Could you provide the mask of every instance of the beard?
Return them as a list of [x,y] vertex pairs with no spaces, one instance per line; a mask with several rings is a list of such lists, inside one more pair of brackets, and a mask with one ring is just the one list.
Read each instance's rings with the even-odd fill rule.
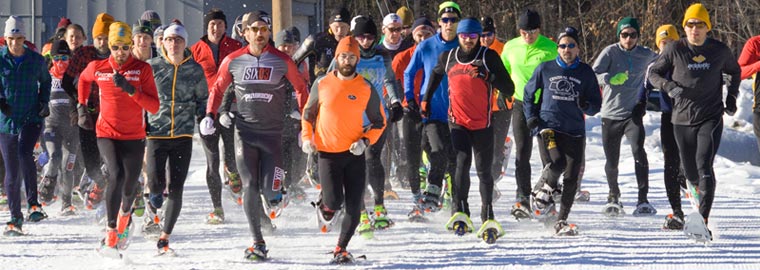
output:
[[343,76],[348,77],[353,75],[354,74],[356,70],[356,66],[354,65],[347,64],[345,65],[339,65],[338,70],[339,73]]

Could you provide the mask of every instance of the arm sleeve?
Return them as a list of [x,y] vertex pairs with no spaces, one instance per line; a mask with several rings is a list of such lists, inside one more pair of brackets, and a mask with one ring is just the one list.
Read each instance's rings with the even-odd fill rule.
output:
[[508,49],[506,45],[505,46],[502,51],[500,56],[502,63],[509,74],[513,73],[512,72],[511,69],[511,65],[508,59]]
[[314,37],[313,35],[309,35],[294,54],[292,58],[293,58],[295,63],[299,64],[305,60],[305,59],[311,55],[316,53],[315,48],[315,42]]
[[644,81],[639,90],[638,94],[639,102],[646,102],[648,98],[649,94],[654,88],[652,84],[649,81],[650,74],[653,63],[650,63],[647,67],[645,74]]
[[760,71],[760,51],[757,46],[760,46],[760,37],[758,37],[749,39],[744,46],[740,55],[738,59],[738,63],[741,68],[741,80],[746,79],[750,77],[754,74]]
[[195,88],[194,95],[195,93],[196,110],[195,114],[197,118],[205,115],[205,109],[207,105],[208,97],[208,85],[201,66],[198,65],[196,70],[194,78],[197,79],[195,84]]
[[610,47],[607,47],[602,51],[596,59],[593,65],[593,70],[596,74],[597,79],[600,84],[605,84],[609,85],[610,74],[608,72],[610,64],[610,59],[609,55]]
[[524,91],[523,102],[523,112],[526,120],[539,116],[540,108],[540,101],[541,97],[540,94],[543,87],[543,80],[542,75],[543,65],[540,65],[535,69],[533,74],[526,84]]
[[589,72],[589,78],[588,82],[584,88],[584,93],[585,99],[589,106],[584,112],[586,114],[590,116],[597,114],[600,111],[602,103],[601,89],[597,81],[598,80],[592,80],[591,77],[594,76],[593,72]]
[[655,87],[666,93],[679,85],[668,78],[667,74],[671,74],[673,69],[673,65],[672,58],[675,53],[675,44],[672,45],[668,46],[667,45],[661,54],[654,63],[650,65],[649,72],[649,82]]
[[89,65],[80,73],[78,83],[77,91],[78,95],[78,103],[83,104],[81,105],[86,105],[91,91],[90,87],[94,82],[94,77],[93,79],[94,73],[94,63]]
[[40,103],[48,104],[50,100],[50,96],[52,81],[50,74],[46,68],[46,66],[44,58],[41,58],[39,62],[39,75],[40,73],[39,83],[38,98]]
[[405,70],[403,79],[404,87],[404,93],[407,101],[415,100],[414,82],[414,78],[418,70],[422,68],[422,64],[423,62],[421,54],[421,50],[419,46],[415,50],[413,54],[409,64]]
[[146,64],[144,68],[142,69],[140,77],[140,86],[132,97],[138,104],[150,113],[153,114],[157,113],[159,108],[159,102],[157,94],[157,89],[155,84],[155,80],[150,66]]
[[230,57],[226,57],[223,61],[220,67],[219,67],[216,80],[210,88],[209,91],[209,97],[206,109],[206,113],[216,114],[220,105],[225,91],[232,81],[232,75],[229,70]]
[[385,117],[384,110],[382,107],[382,103],[379,96],[375,90],[371,83],[367,82],[367,84],[371,93],[365,110],[365,114],[370,122],[370,127],[365,127],[364,134],[365,138],[369,139],[371,145],[376,143],[382,134],[385,128]]
[[485,59],[487,66],[492,74],[488,76],[494,79],[492,84],[495,88],[499,90],[500,94],[500,98],[503,100],[510,97],[515,93],[514,84],[511,79],[510,75],[503,64],[498,55],[495,51],[489,49],[486,52]]
[[220,106],[219,105],[218,111],[225,112],[230,112],[235,99],[235,94],[234,87],[235,86],[231,85],[229,87],[225,89]]
[[307,101],[309,95],[308,91],[308,87],[305,81],[300,76],[297,65],[291,59],[287,58],[284,60],[286,61],[288,70],[285,76],[291,84],[296,93],[296,97],[298,102],[299,112],[302,112]]
[[403,51],[402,53],[398,53],[393,59],[391,65],[392,70],[397,79],[400,83],[398,85],[399,89],[402,94],[399,98],[404,98],[405,100],[404,82],[403,77],[404,79],[404,69],[402,69],[402,63],[401,59],[404,53]]
[[439,55],[437,65],[433,68],[430,79],[426,89],[425,94],[422,98],[425,102],[430,102],[435,92],[439,87],[440,84],[443,79],[445,73],[446,57],[448,56],[449,50]]
[[302,128],[301,137],[303,141],[312,141],[316,125],[316,121],[318,113],[320,108],[318,88],[319,88],[319,84],[324,77],[316,79],[312,86],[308,99],[304,107],[302,115],[301,124]]
[[389,105],[395,103],[400,103],[402,98],[401,97],[395,74],[392,67],[392,60],[388,54],[384,52],[383,58],[386,69],[384,81],[383,85],[389,97],[390,101]]
[[727,86],[727,93],[735,98],[738,97],[739,91],[739,86],[741,82],[741,69],[737,61],[733,61],[733,59],[736,59],[731,51],[726,46],[724,57],[726,57],[722,59],[726,59],[724,67],[722,68],[722,72],[731,76],[730,82]]

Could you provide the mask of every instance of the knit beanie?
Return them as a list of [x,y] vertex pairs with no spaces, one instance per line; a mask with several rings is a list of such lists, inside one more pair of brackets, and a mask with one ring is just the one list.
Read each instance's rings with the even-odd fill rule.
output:
[[271,30],[271,19],[268,13],[260,10],[259,11],[255,11],[246,13],[243,15],[241,23],[242,23],[242,29],[244,29],[248,27],[252,24],[257,21],[261,21],[267,24]]
[[481,24],[484,32],[495,32],[495,28],[494,21],[491,17],[482,17],[480,21]]
[[117,21],[110,24],[109,28],[108,37],[108,42],[109,46],[111,46],[118,42],[121,42],[126,45],[132,45],[132,35],[130,27],[124,22]]
[[360,15],[352,19],[351,28],[352,34],[355,36],[359,36],[369,34],[377,36],[378,31],[376,25],[371,17],[364,16]]
[[639,31],[640,33],[640,28],[639,23],[637,19],[632,17],[624,17],[624,18],[620,20],[617,26],[617,33],[615,33],[619,36],[622,31],[626,28],[634,28],[638,34]]
[[187,41],[188,39],[188,34],[185,28],[184,27],[181,23],[173,23],[170,25],[164,30],[163,35],[165,37],[174,36],[178,36],[182,38],[183,40]]
[[50,52],[51,55],[70,55],[71,53],[70,49],[67,42],[63,40],[60,40],[52,42]]
[[61,17],[61,18],[58,23],[56,28],[64,28],[71,24],[72,24],[71,20],[65,17]]
[[346,52],[351,52],[357,57],[361,56],[360,55],[360,51],[358,42],[352,37],[348,36],[341,39],[336,48],[335,53],[335,57],[337,58],[341,53]]
[[461,10],[460,6],[456,3],[452,1],[448,1],[441,3],[439,6],[438,14],[439,16],[443,14],[444,13],[456,13],[460,18],[461,16]]
[[156,11],[152,10],[147,10],[141,15],[140,20],[143,21],[148,21],[150,26],[152,30],[154,30],[160,26],[162,24],[161,19],[159,15]]
[[537,29],[541,27],[541,22],[540,15],[536,11],[529,9],[525,9],[520,15],[518,19],[518,25],[519,29],[524,30],[532,30]]
[[133,24],[132,31],[132,37],[133,37],[138,34],[143,33],[141,34],[146,34],[152,37],[154,32],[154,31],[151,27],[150,23],[151,22],[142,20],[137,23],[138,24]]
[[11,16],[6,20],[5,25],[4,37],[8,37],[25,36],[24,24],[23,20],[19,17],[14,15],[15,16]]
[[275,46],[278,47],[287,44],[293,44],[297,43],[297,42],[292,32],[291,32],[287,30],[282,30],[276,34],[274,40]]
[[349,23],[350,17],[351,19],[350,12],[343,6],[342,6],[332,10],[330,14],[329,21],[330,23],[334,22],[338,22]]
[[92,32],[92,38],[94,39],[99,36],[102,35],[108,35],[109,33],[109,28],[110,24],[114,22],[114,18],[110,15],[106,13],[100,13],[97,17],[93,25]]
[[427,30],[431,32],[431,33],[435,33],[435,30],[433,26],[431,21],[425,17],[421,17],[421,18],[416,19],[412,27],[412,32],[414,33],[418,31],[425,30]]
[[406,27],[411,26],[412,26],[415,20],[413,14],[406,6],[401,6],[396,12],[397,15],[401,18],[402,26]]
[[204,29],[208,29],[208,25],[211,20],[219,19],[220,20],[224,21],[225,25],[225,29],[227,26],[226,16],[223,11],[217,8],[213,8],[207,12],[204,16],[203,21],[204,19]]
[[706,8],[700,3],[693,4],[686,10],[682,24],[683,27],[685,27],[689,19],[697,19],[703,21],[707,25],[707,29],[711,31],[711,24],[709,14]]
[[576,43],[580,42],[579,38],[579,34],[577,29],[573,27],[569,26],[565,28],[560,32],[557,37],[557,42],[558,42],[564,37],[569,37],[573,39]]
[[473,33],[482,34],[483,30],[483,29],[480,23],[476,18],[472,17],[468,17],[460,21],[457,27],[457,31],[456,32],[457,34],[462,33]]
[[667,24],[659,27],[656,31],[656,37],[655,44],[657,45],[658,49],[662,50],[664,48],[660,48],[660,42],[665,39],[668,38],[666,39],[678,40],[679,36],[677,30],[675,26],[671,24]]
[[300,42],[301,41],[300,36],[300,31],[297,27],[293,26],[290,26],[292,27],[285,29],[292,34],[296,41],[296,42]]
[[164,33],[164,31],[166,28],[166,26],[162,25],[160,26],[158,26],[153,33],[154,38],[159,36],[163,37]]

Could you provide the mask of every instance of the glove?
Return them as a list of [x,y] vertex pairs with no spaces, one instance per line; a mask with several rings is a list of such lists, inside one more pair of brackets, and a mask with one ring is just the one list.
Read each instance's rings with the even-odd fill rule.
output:
[[119,87],[125,92],[131,96],[135,94],[135,88],[130,84],[129,83],[124,76],[115,71],[114,70],[114,75],[112,76],[112,80],[114,84],[118,87]]
[[578,95],[577,101],[577,105],[580,110],[584,111],[589,108],[589,105],[587,101],[586,100],[585,96],[581,95]]
[[737,109],[736,102],[736,97],[732,96],[733,95],[728,95],[726,98],[725,105],[725,109],[724,111],[727,115],[732,116],[736,113]]
[[70,121],[70,125],[73,127],[76,127],[78,123],[78,114],[77,110],[74,110],[69,112]]
[[44,118],[50,115],[50,112],[49,107],[47,103],[39,103],[40,107],[40,109],[38,113],[39,116]]
[[428,118],[430,114],[430,107],[428,102],[422,100],[420,110],[420,114],[422,118]]
[[641,118],[645,115],[646,111],[646,102],[638,102],[634,107],[632,111],[632,116],[634,117]]
[[537,127],[538,127],[540,121],[538,117],[533,117],[529,119],[527,119],[527,127],[532,130],[533,129]]
[[94,126],[92,118],[86,106],[86,105],[79,104],[77,108],[78,116],[78,121],[77,123],[80,128],[87,130],[93,130]]
[[310,140],[306,140],[302,142],[302,147],[301,145],[302,151],[306,154],[311,154],[317,151],[316,147]]
[[621,85],[625,83],[628,79],[628,73],[626,72],[621,72],[614,75],[614,76],[610,78],[610,84],[613,85]]
[[368,145],[368,142],[366,138],[361,138],[355,142],[350,145],[349,151],[354,155],[359,156],[363,154]]
[[219,118],[219,124],[224,127],[226,128],[230,128],[230,127],[233,123],[234,117],[235,117],[233,113],[229,112],[221,112]]
[[216,130],[214,126],[213,114],[209,113],[208,113],[204,119],[201,122],[199,126],[199,130],[202,136],[203,135],[210,135],[215,134]]
[[4,115],[9,116],[12,114],[12,110],[10,105],[8,104],[6,99],[4,98],[0,98],[0,113],[1,111]]
[[682,87],[678,86],[666,92],[670,98],[676,98],[680,96],[684,90]]
[[48,162],[49,161],[49,157],[48,153],[43,151],[37,158],[37,162],[40,167],[44,167]]
[[396,103],[391,104],[389,108],[390,115],[389,116],[389,120],[392,122],[396,122],[400,120],[403,116],[403,109],[400,103],[398,102],[394,102]]

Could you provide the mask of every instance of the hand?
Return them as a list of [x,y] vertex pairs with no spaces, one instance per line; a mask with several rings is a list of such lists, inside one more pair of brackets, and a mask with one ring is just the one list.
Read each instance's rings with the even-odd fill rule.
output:
[[41,152],[37,158],[37,163],[40,167],[44,167],[48,162],[49,161],[49,157],[48,153],[43,151],[42,154]]
[[578,108],[583,111],[584,111],[589,108],[589,105],[587,101],[586,100],[585,96],[581,95],[578,95],[578,97],[576,101],[577,103]]
[[610,78],[610,84],[613,85],[621,85],[625,83],[628,79],[628,73],[626,72],[621,72],[614,75],[614,76]]
[[667,92],[668,96],[673,99],[678,97],[682,94],[684,90],[682,87],[678,86],[668,91]]
[[38,112],[38,115],[43,118],[49,116],[50,114],[50,112],[49,107],[47,103],[39,103],[40,108]]
[[86,130],[93,130],[94,126],[91,114],[90,114],[86,105],[80,104],[79,104],[77,108],[78,116],[78,126]]
[[403,109],[400,103],[398,102],[394,102],[396,103],[391,104],[389,108],[389,112],[390,114],[388,118],[389,118],[390,122],[396,122],[400,120],[403,116]]
[[638,102],[634,107],[632,111],[632,116],[638,118],[642,118],[646,113],[646,102]]
[[199,128],[199,132],[203,135],[210,135],[215,134],[216,130],[214,126],[213,114],[209,113],[208,113],[204,119],[200,122]]
[[6,99],[4,98],[0,98],[0,113],[1,111],[4,115],[9,116],[12,114],[12,110],[10,105],[8,104]]
[[135,94],[135,88],[130,84],[129,83],[124,76],[115,71],[114,70],[114,75],[112,76],[112,80],[115,85],[131,96]]
[[349,151],[354,155],[359,156],[363,154],[368,145],[368,142],[366,138],[361,138],[355,142],[350,145]]
[[78,124],[78,113],[76,110],[72,110],[74,111],[69,112],[70,121],[70,125],[73,127],[76,127]]
[[428,102],[424,101],[421,102],[420,110],[420,114],[422,118],[428,118],[430,115],[430,106]]
[[539,126],[540,121],[538,117],[533,117],[529,119],[527,119],[527,127],[531,130]]
[[316,152],[317,151],[316,147],[313,142],[312,142],[309,140],[304,140],[301,147],[303,152],[306,154],[311,154]]
[[219,124],[224,127],[226,128],[230,128],[232,126],[234,118],[235,118],[234,114],[230,112],[221,112],[219,118]]
[[726,98],[725,105],[725,109],[724,111],[727,115],[732,116],[736,113],[737,109],[736,102],[736,97],[733,96],[729,94]]

